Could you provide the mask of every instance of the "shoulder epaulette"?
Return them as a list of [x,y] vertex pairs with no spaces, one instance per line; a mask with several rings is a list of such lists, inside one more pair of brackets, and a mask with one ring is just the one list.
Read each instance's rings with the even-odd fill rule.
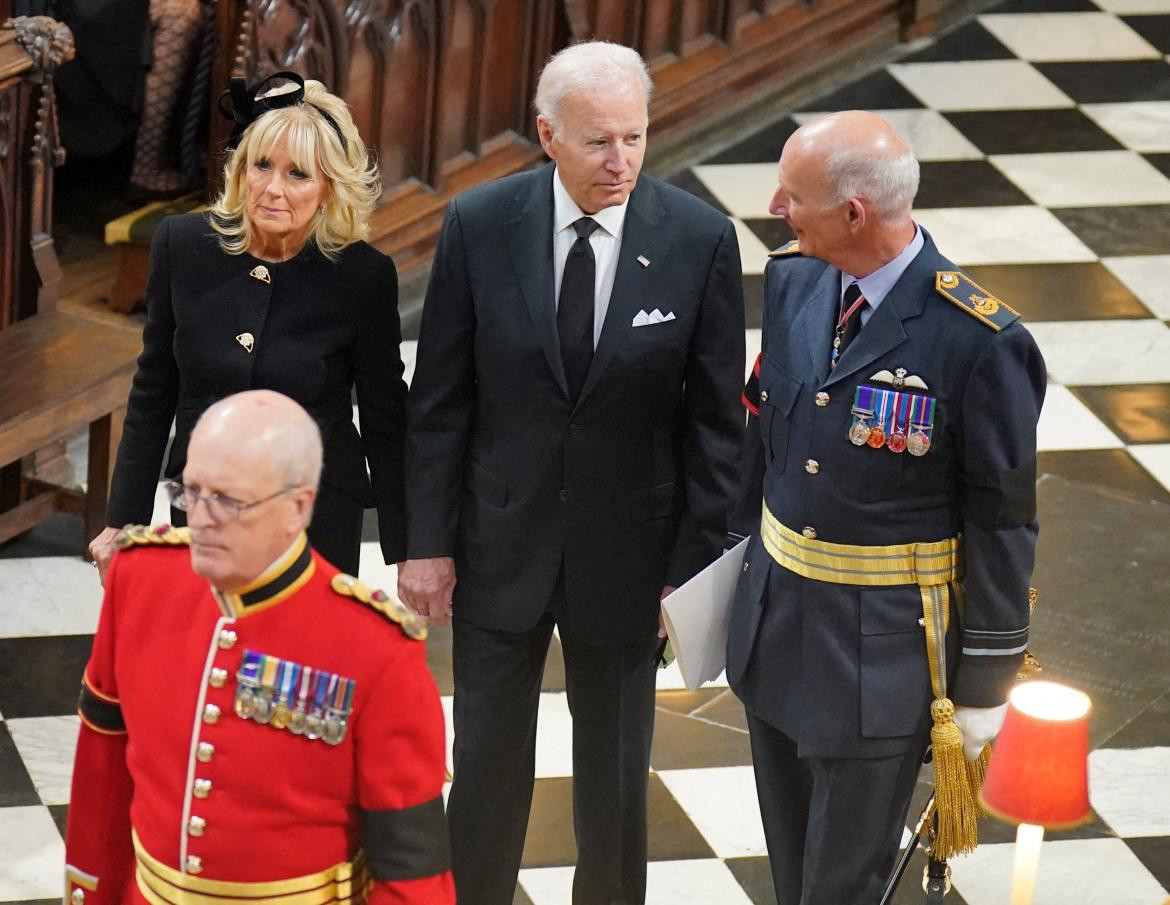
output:
[[425,640],[427,636],[427,626],[425,620],[405,607],[401,602],[379,589],[371,589],[355,577],[340,572],[332,578],[331,587],[339,595],[356,600],[370,608],[389,621],[399,626],[406,635],[415,640]]
[[770,252],[768,257],[773,258],[783,257],[801,254],[798,240],[793,240]]
[[948,299],[992,329],[998,332],[1020,318],[1020,314],[1004,302],[989,293],[964,274],[957,271],[938,271],[936,275],[936,289],[938,293]]
[[185,546],[190,544],[190,530],[186,527],[174,527],[168,524],[161,524],[156,526],[136,525],[128,525],[123,528],[115,540],[116,548],[122,550],[136,546],[156,546],[160,545]]

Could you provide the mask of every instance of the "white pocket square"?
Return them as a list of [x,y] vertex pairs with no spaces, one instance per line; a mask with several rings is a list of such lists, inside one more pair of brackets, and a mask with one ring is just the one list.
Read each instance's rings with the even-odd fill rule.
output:
[[638,327],[662,323],[674,320],[676,317],[673,311],[663,314],[657,307],[648,313],[644,309],[639,311],[637,315],[633,318],[632,327]]

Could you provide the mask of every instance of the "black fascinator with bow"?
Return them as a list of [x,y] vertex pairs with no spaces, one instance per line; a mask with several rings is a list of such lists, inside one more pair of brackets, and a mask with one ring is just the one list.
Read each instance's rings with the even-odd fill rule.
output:
[[[237,77],[231,78],[230,87],[221,94],[218,100],[219,113],[234,124],[227,143],[228,150],[235,150],[246,128],[266,113],[278,109],[300,105],[310,106],[321,115],[337,135],[343,151],[348,151],[347,142],[340,126],[334,117],[320,106],[304,100],[304,78],[293,71],[280,71],[267,76],[252,86],[248,86],[244,78]],[[264,95],[265,90],[281,82],[291,83],[294,87],[290,90]]]

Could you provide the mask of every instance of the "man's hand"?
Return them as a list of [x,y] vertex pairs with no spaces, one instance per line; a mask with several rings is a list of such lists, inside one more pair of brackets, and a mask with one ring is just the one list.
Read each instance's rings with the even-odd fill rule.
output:
[[[661,606],[660,605],[658,637],[661,639],[667,637],[667,631],[665,624]],[[660,595],[660,601],[678,589],[674,586],[665,586]]]
[[107,527],[90,542],[88,549],[91,557],[98,569],[99,579],[103,587],[107,571],[118,548],[115,542],[121,532],[119,528]]
[[992,741],[1002,728],[1007,713],[1007,703],[995,707],[985,708],[955,707],[954,721],[962,737],[966,760],[974,760],[978,758],[985,745]]
[[398,576],[398,595],[402,601],[419,615],[429,620],[439,627],[445,626],[452,611],[451,601],[456,579],[454,560],[450,556],[424,559],[408,560],[400,566]]

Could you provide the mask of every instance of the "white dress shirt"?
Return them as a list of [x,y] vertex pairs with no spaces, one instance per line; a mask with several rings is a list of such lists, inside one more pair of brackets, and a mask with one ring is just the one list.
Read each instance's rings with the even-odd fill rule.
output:
[[[604,322],[615,278],[622,233],[629,197],[622,204],[605,208],[592,215],[599,225],[589,238],[595,259],[594,349],[597,344]],[[572,199],[560,179],[559,170],[554,169],[553,179],[554,213],[553,251],[554,255],[554,305],[558,305],[563,274],[569,251],[578,238],[572,224],[585,215]]]
[[841,296],[852,282],[857,282],[867,303],[859,312],[863,326],[894,286],[924,245],[924,238],[920,228],[916,224],[914,236],[898,256],[865,277],[860,278],[841,272]]

